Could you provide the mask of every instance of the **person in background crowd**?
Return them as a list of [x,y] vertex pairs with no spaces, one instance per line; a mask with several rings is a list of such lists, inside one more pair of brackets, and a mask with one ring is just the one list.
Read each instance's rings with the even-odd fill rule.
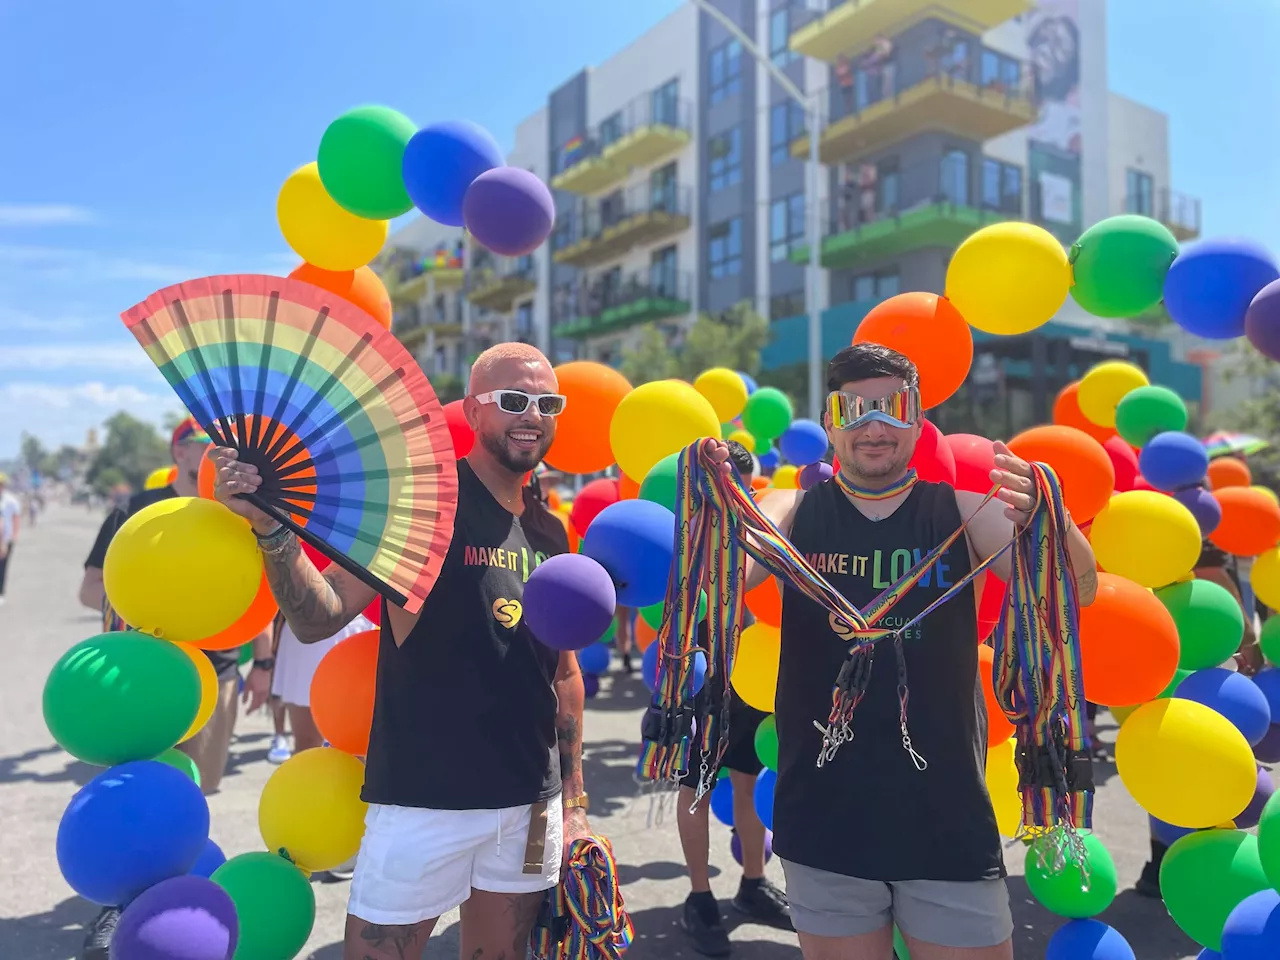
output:
[[634,623],[636,612],[630,608],[618,606],[615,613],[615,632],[614,645],[621,659],[624,672],[629,675],[634,674],[636,668],[632,659],[632,652],[634,641]]
[[[733,792],[734,828],[742,853],[743,876],[732,904],[737,911],[753,921],[790,929],[790,921],[785,894],[764,877],[766,853],[766,830],[754,807],[755,780],[763,767],[755,747],[756,730],[768,714],[746,704],[730,688],[729,741],[722,763],[729,773]],[[703,772],[691,767],[680,786],[677,810],[678,828],[692,890],[684,905],[682,924],[698,954],[715,957],[729,955],[731,948],[716,899],[710,888],[709,861],[709,796],[696,801],[696,789]],[[728,444],[730,461],[749,490],[755,461],[745,446],[730,440]],[[705,620],[699,627],[705,645]],[[745,614],[744,627],[753,622],[749,614]]]
[[5,603],[5,589],[8,564],[18,535],[22,510],[20,502],[8,489],[8,476],[0,472],[0,606]]
[[267,753],[267,762],[276,765],[282,764],[293,755],[293,747],[289,739],[287,723],[288,719],[287,708],[279,696],[274,693],[270,696],[269,705],[272,716],[273,734],[272,744]]

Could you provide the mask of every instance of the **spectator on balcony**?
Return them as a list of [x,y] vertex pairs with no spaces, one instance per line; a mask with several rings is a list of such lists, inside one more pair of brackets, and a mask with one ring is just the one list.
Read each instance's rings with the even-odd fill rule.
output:
[[894,96],[894,46],[892,41],[881,34],[873,43],[863,57],[862,65],[873,81],[872,99],[877,100]]
[[851,115],[854,111],[854,69],[852,63],[847,55],[842,54],[837,60],[835,67],[835,75],[837,84],[841,92],[844,106],[844,115]]

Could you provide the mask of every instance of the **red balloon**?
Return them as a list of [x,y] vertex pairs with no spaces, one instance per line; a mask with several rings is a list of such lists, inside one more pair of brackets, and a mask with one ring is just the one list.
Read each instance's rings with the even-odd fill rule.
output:
[[954,486],[956,482],[956,461],[949,445],[945,442],[941,431],[930,421],[923,419],[921,433],[909,465],[915,468],[920,479],[932,482],[944,482]]
[[956,468],[956,480],[955,486],[958,490],[985,494],[991,490],[992,484],[990,473],[994,468],[994,453],[992,441],[983,437],[967,434],[951,434],[944,437],[954,457]]
[[305,540],[300,541],[301,548],[304,553],[318,570],[322,571],[328,568],[332,562],[329,557],[322,553]]
[[587,528],[597,515],[607,507],[621,499],[620,486],[618,480],[611,478],[600,478],[586,484],[574,498],[570,513],[570,521],[579,535],[585,535]]
[[1006,598],[1007,584],[989,570],[986,574],[977,610],[978,639],[980,643],[989,637],[998,623]]
[[1118,434],[1104,441],[1103,446],[1114,467],[1115,477],[1114,492],[1125,492],[1135,489],[1135,484],[1139,476],[1138,456],[1131,446]]
[[382,617],[381,613],[382,605],[382,600],[381,596],[377,596],[363,611],[364,617],[379,628],[382,624]]
[[455,400],[443,406],[443,410],[453,443],[456,456],[460,458],[466,456],[474,446],[474,434],[466,420],[463,410],[463,400]]

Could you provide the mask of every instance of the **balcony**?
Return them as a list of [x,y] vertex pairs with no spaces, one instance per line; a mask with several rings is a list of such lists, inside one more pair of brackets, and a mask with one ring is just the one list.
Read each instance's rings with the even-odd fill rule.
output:
[[467,298],[474,305],[482,309],[504,314],[511,310],[517,300],[536,290],[536,267],[531,256],[516,258],[478,255],[467,279]]
[[415,303],[427,297],[432,287],[437,292],[456,290],[462,286],[464,275],[463,262],[464,254],[460,242],[452,250],[442,247],[431,255],[401,248],[380,256],[373,266],[386,287],[393,304]]
[[420,347],[432,335],[446,338],[459,336],[462,331],[461,304],[454,299],[447,303],[428,306],[415,302],[395,305],[391,331],[409,352],[416,355]]
[[955,27],[979,34],[1031,9],[1033,0],[828,0],[821,15],[792,34],[789,43],[791,51],[832,63],[843,53],[859,50],[868,46],[879,36],[891,36],[926,18],[940,19]]
[[1123,213],[1137,214],[1155,219],[1167,227],[1179,242],[1184,242],[1197,238],[1201,232],[1201,203],[1199,199],[1162,188],[1152,197],[1149,193],[1125,196]]
[[660,88],[635,98],[621,110],[608,117],[586,136],[576,137],[558,151],[556,158],[556,172],[551,181],[552,188],[585,196],[595,195],[625,182],[631,168],[647,166],[684,147],[690,140],[692,108],[688,101],[666,95]]
[[552,237],[553,258],[556,263],[583,268],[599,265],[620,256],[632,247],[655,243],[678,234],[689,228],[691,217],[691,190],[685,186],[647,184],[616,192],[598,200],[583,202],[572,215],[560,221]]
[[[940,69],[911,85],[898,86],[893,69],[880,70],[863,84],[831,88],[826,98],[827,112],[820,140],[819,153],[821,161],[828,164],[866,155],[925,131],[940,130],[972,140],[987,140],[1032,123],[1036,114],[1025,80],[1030,75],[1024,67],[1016,87],[997,80],[981,83],[969,78],[971,72],[967,63],[958,63],[947,69]],[[791,155],[800,158],[808,157],[809,139],[807,132],[791,143]]]
[[586,338],[617,331],[640,323],[678,317],[688,314],[691,308],[691,278],[688,273],[654,266],[647,272],[633,274],[624,278],[614,270],[589,282],[559,285],[554,292],[552,303],[552,332],[555,337]]

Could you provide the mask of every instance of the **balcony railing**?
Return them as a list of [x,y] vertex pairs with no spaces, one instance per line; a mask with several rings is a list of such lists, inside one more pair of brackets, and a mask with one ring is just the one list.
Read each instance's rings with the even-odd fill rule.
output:
[[633,98],[621,109],[557,150],[554,156],[552,186],[578,193],[594,193],[625,180],[631,168],[650,164],[686,144],[691,136],[693,108],[689,101],[663,93],[662,87]]
[[571,337],[598,335],[642,322],[679,316],[689,311],[692,297],[692,279],[689,272],[677,270],[664,263],[651,266],[649,270],[624,276],[614,271],[575,283],[560,284],[552,292],[551,317],[555,335]]
[[531,255],[514,258],[498,256],[486,251],[478,251],[474,258],[475,263],[468,272],[465,285],[467,297],[473,304],[484,309],[504,313],[514,305],[515,300],[533,291],[537,282],[536,265]]
[[1172,191],[1167,188],[1162,188],[1152,194],[1131,194],[1124,198],[1124,212],[1150,217],[1166,225],[1179,241],[1191,240],[1201,234],[1201,201],[1197,198]]
[[656,241],[686,229],[690,222],[692,207],[692,192],[689,186],[651,182],[615,192],[599,199],[581,202],[569,215],[560,219],[552,235],[551,248],[555,262],[583,267],[601,263],[633,246]]

